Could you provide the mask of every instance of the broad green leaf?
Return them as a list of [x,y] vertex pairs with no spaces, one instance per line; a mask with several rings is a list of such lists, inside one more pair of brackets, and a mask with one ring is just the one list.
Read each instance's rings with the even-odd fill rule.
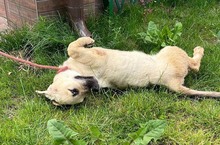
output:
[[97,129],[99,128],[95,126],[91,126],[90,129],[91,135],[93,138],[97,138],[98,139],[101,135],[101,133],[99,129]]
[[143,145],[143,141],[141,137],[136,138],[133,142],[132,145]]
[[141,32],[137,34],[141,37],[145,37],[145,35],[148,35],[144,32]]
[[175,27],[174,25],[173,36],[170,38],[175,41],[181,36],[182,32],[182,23],[180,22],[176,22]]
[[151,39],[149,35],[146,35],[144,39],[145,41],[153,43],[152,38]]
[[182,33],[182,23],[180,22],[176,22],[174,28],[170,29],[166,24],[160,31],[158,28],[156,24],[152,21],[151,20],[148,24],[147,32],[144,32],[138,33],[140,37],[144,42],[145,43],[150,43],[154,44],[159,47],[164,47],[168,45],[176,45],[177,41],[181,35]]
[[158,31],[159,31],[156,24],[152,21],[151,20],[148,24],[147,34],[148,34],[153,37],[157,36],[158,35]]
[[144,135],[143,139],[143,143],[145,144],[149,143],[153,138],[156,141],[157,140],[161,137],[164,132],[164,130],[166,126],[166,121],[160,120],[152,120],[148,122],[149,130],[149,132]]
[[152,140],[156,141],[156,140],[160,139],[160,138],[164,132],[164,130],[166,126],[166,121],[162,120],[151,120],[149,121],[144,124],[140,124],[140,129],[134,133],[129,134],[129,138],[130,136],[133,140],[132,144],[135,145],[146,145]]
[[62,122],[60,121],[55,120],[57,119],[52,119],[47,122],[47,128],[49,132],[49,133],[53,138],[56,144],[61,144],[65,142],[69,144],[72,144],[73,137],[77,135],[79,133],[75,132],[68,127]]
[[139,138],[141,136],[145,136],[143,135],[147,132],[147,128],[141,126],[143,125],[141,123],[140,126],[141,128],[137,131],[129,134],[127,135],[133,139]]
[[174,27],[176,32],[175,31],[176,35],[181,36],[182,32],[182,23],[180,22],[176,22],[176,23]]

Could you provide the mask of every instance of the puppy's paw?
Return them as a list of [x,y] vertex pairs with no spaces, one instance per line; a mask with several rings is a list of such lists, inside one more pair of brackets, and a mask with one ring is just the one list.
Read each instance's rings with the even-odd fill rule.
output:
[[93,44],[95,42],[92,38],[88,37],[82,37],[78,38],[75,42],[74,40],[72,43],[70,43],[67,49],[68,55],[72,57],[77,57],[80,50],[78,49],[86,47],[84,46],[86,45]]
[[79,43],[83,46],[92,44],[96,41],[95,40],[89,37],[80,37],[82,38],[78,38],[77,41]]
[[200,54],[198,55],[204,55],[204,48],[203,48],[199,46],[198,46],[194,48],[194,55]]

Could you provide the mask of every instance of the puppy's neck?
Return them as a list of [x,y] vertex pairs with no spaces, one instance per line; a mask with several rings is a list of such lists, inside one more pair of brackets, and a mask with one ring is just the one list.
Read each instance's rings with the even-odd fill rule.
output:
[[67,66],[65,66],[61,67],[57,72],[57,75],[61,74],[62,76],[64,74],[68,76],[72,74],[73,75],[77,75],[75,76],[80,75],[82,75],[80,73],[76,71],[71,69]]
[[80,76],[81,74],[73,70],[69,69],[66,70],[56,74],[54,78],[54,82],[58,80],[63,80],[63,81],[67,79],[72,79],[76,76]]

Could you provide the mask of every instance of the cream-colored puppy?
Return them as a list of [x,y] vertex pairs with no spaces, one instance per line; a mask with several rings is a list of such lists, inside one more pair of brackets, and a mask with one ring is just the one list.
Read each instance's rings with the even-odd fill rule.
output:
[[163,85],[174,91],[188,95],[192,95],[216,97],[220,97],[220,92],[197,91],[183,86],[184,82],[184,78],[187,74],[189,69],[196,71],[199,71],[200,63],[204,53],[204,49],[201,47],[194,48],[194,54],[192,58],[188,56],[186,52],[175,46],[168,46],[164,48],[158,53],[155,55],[148,55],[142,52],[134,51],[123,51],[107,49],[99,47],[87,48],[83,46],[94,43],[94,40],[88,37],[83,37],[69,44],[68,49],[68,55],[71,57],[65,61],[62,66],[68,66],[68,70],[58,73],[55,77],[53,82],[46,91],[37,91],[38,93],[42,93],[46,95],[46,97],[53,101],[54,105],[71,104],[75,104],[83,101],[88,91],[95,88],[96,89],[105,87],[122,89],[130,86],[133,87],[144,87],[150,84],[154,84]]

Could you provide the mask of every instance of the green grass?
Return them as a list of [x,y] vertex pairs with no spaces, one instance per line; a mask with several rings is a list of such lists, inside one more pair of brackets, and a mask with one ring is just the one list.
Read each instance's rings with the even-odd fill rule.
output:
[[[153,119],[161,119],[166,120],[168,124],[162,139],[151,143],[154,144],[220,144],[220,104],[219,99],[201,98],[195,98],[179,95],[169,91],[163,87],[158,88],[152,87],[141,89],[128,89],[124,95],[114,95],[102,93],[91,95],[82,103],[71,107],[56,107],[44,98],[35,94],[35,90],[44,90],[52,81],[55,71],[34,69],[26,66],[19,70],[20,65],[0,56],[0,99],[0,144],[7,145],[15,144],[20,145],[26,144],[30,145],[35,144],[44,145],[53,143],[52,137],[48,133],[46,126],[48,120],[54,118],[64,121],[70,128],[79,133],[78,138],[84,140],[90,144],[105,144],[112,145],[121,144],[130,139],[127,134],[137,131],[140,123],[144,123]],[[199,73],[194,73],[190,72],[186,79],[185,84],[191,88],[201,90],[211,90],[220,91],[220,45],[217,39],[213,34],[220,31],[220,3],[216,1],[200,0],[191,1],[189,0],[183,2],[179,0],[175,1],[169,1],[162,3],[157,2],[147,5],[145,9],[143,7],[134,5],[125,7],[121,13],[112,17],[105,15],[95,18],[90,18],[87,22],[89,30],[92,32],[96,41],[96,45],[114,49],[129,50],[140,50],[148,53],[152,53],[152,45],[146,45],[138,38],[137,33],[145,31],[149,21],[153,21],[161,27],[165,25],[173,26],[177,20],[183,24],[183,30],[182,35],[177,45],[182,48],[191,56],[194,47],[199,45],[205,47],[205,54]],[[62,19],[54,20],[42,20],[32,28],[27,27],[0,35],[1,40],[0,49],[17,55],[18,50],[26,52],[32,50],[32,61],[43,64],[59,65],[67,58],[66,49],[69,43],[78,37]],[[96,140],[92,137],[91,130],[93,126],[97,127],[102,133],[100,140]],[[147,12],[150,8],[153,12]]]

